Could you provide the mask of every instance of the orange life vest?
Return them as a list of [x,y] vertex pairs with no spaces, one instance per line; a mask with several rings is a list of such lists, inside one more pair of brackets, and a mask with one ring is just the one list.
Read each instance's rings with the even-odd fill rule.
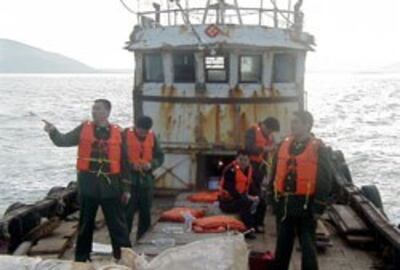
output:
[[[255,134],[255,144],[258,148],[262,148],[263,149],[264,147],[273,145],[273,143],[272,136],[265,137],[265,136],[259,124],[257,124],[250,127],[254,130]],[[262,153],[258,155],[254,155],[250,156],[250,160],[256,162],[260,163],[264,161],[265,159],[264,154]]]
[[161,221],[174,222],[178,222],[183,223],[184,221],[184,213],[189,212],[193,217],[198,218],[204,217],[205,213],[205,209],[198,209],[183,207],[177,207],[163,212],[161,215],[159,220]]
[[296,190],[293,195],[306,196],[311,196],[315,194],[318,163],[318,151],[321,141],[315,138],[311,138],[307,144],[303,152],[298,155],[294,155],[290,154],[290,147],[293,141],[293,137],[288,137],[283,141],[278,153],[278,157],[277,164],[275,181],[274,183],[276,192],[281,193],[285,193],[285,183],[289,172],[294,170],[296,175]]
[[[247,175],[246,176],[235,161],[234,161],[224,170],[224,174],[228,170],[234,170],[235,172],[235,187],[238,192],[238,193],[242,194],[247,193],[251,184],[252,180],[252,170],[251,166],[249,166]],[[228,191],[224,189],[224,175],[223,175],[221,180],[220,183],[220,188],[219,195],[221,199],[229,199],[232,197],[231,196]]]
[[187,198],[188,200],[192,202],[205,203],[213,203],[217,201],[218,199],[219,191],[201,191],[203,192],[199,192],[189,195]]
[[127,153],[130,164],[140,164],[151,163],[153,159],[153,150],[155,142],[155,135],[153,131],[149,131],[146,137],[143,141],[139,140],[133,128],[131,128],[126,131],[127,139],[126,137],[127,149],[128,153]]
[[244,223],[232,217],[223,215],[214,216],[198,218],[193,221],[193,228],[194,232],[199,233],[219,233],[227,231],[236,231],[243,232],[247,229]]
[[[78,171],[90,171],[90,162],[105,163],[109,163],[109,172],[106,173],[115,174],[120,173],[121,167],[121,139],[120,128],[116,125],[110,124],[110,135],[109,139],[105,140],[96,139],[94,130],[95,126],[93,122],[88,121],[83,124],[82,129],[80,133],[80,139],[78,149],[77,167]],[[107,158],[92,158],[92,154],[93,146],[97,142],[102,144],[107,151]]]

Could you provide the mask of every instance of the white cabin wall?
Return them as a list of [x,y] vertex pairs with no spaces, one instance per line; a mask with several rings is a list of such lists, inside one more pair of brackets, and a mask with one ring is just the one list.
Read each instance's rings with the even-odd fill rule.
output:
[[[193,25],[194,28],[199,35],[201,39],[206,45],[211,44],[226,44],[236,46],[246,46],[252,48],[283,48],[302,49],[307,50],[311,36],[305,33],[301,33],[295,40],[291,36],[291,32],[283,29],[275,28],[267,28],[262,26],[248,25],[232,25],[218,26],[223,33],[215,37],[211,37],[206,34],[207,25]],[[173,26],[162,28],[158,27],[152,28],[138,28],[135,32],[136,39],[129,46],[129,50],[147,50],[167,48],[189,47],[198,48],[199,42],[197,36],[192,34],[191,28],[179,26]]]
[[272,85],[272,80],[273,60],[273,56],[272,52],[268,51],[265,51],[263,54],[263,59],[262,64],[263,62],[262,81],[263,87],[267,89],[270,89]]
[[134,77],[135,85],[136,87],[142,84],[143,82],[143,76],[144,72],[143,67],[143,54],[138,52],[135,52],[135,72]]
[[[230,148],[243,142],[245,131],[250,125],[269,116],[274,116],[281,122],[280,138],[284,138],[289,132],[289,125],[292,113],[298,109],[295,103],[258,104],[198,104],[176,103],[143,102],[143,112],[154,119],[154,130],[160,137],[161,142],[174,145],[176,143],[178,148],[187,149],[175,154],[168,153],[164,167],[173,170],[171,171],[186,183],[179,182],[174,175],[167,173],[157,181],[156,187],[183,188],[194,185],[197,173],[197,163],[196,156],[185,146],[205,143],[226,145]],[[300,75],[304,68],[305,55],[302,51],[296,64],[296,82],[279,84],[273,83],[273,53],[288,52],[284,50],[266,50],[262,52],[262,79],[261,84],[253,83],[239,83],[239,56],[254,53],[254,51],[234,50],[229,53],[229,81],[225,83],[206,83],[204,71],[204,52],[195,52],[196,83],[205,82],[207,90],[204,94],[208,97],[228,97],[232,95],[239,97],[267,97],[273,94],[271,87],[275,90],[277,95],[288,96],[295,96],[304,77]],[[195,83],[174,83],[173,54],[172,50],[162,51],[165,82],[153,83],[148,82],[143,84],[143,91],[145,95],[166,97],[173,96],[194,97],[197,95]],[[142,54],[138,54],[136,76],[143,82],[143,75]]]
[[[137,28],[134,34],[134,41],[129,46],[129,50],[135,51],[135,87],[142,86],[144,95],[164,98],[185,97],[189,98],[216,97],[226,98],[233,97],[253,98],[260,97],[296,97],[303,88],[304,80],[305,50],[309,50],[310,35],[302,33],[295,39],[291,37],[291,32],[282,29],[259,26],[233,25],[219,26],[222,34],[215,37],[208,36],[205,31],[208,25],[193,25],[205,45],[229,51],[229,77],[227,83],[206,83],[204,56],[207,52],[198,50],[198,39],[192,32],[190,28],[180,26],[145,28]],[[198,169],[196,155],[203,152],[195,148],[214,144],[223,145],[232,150],[239,144],[243,142],[243,136],[250,125],[269,116],[277,117],[281,123],[281,130],[280,134],[282,138],[290,132],[289,125],[292,113],[299,108],[296,101],[277,103],[253,104],[205,104],[147,101],[142,101],[143,113],[152,117],[154,121],[154,129],[166,149],[166,161],[156,175],[161,176],[157,183],[157,187],[176,188],[186,188],[195,185]],[[194,51],[195,63],[195,83],[174,83],[174,75],[173,54],[175,50],[189,50]],[[273,68],[274,54],[280,52],[290,52],[297,55],[295,78],[293,82],[287,83],[273,83]],[[248,53],[262,55],[262,66],[261,83],[239,83],[240,75],[240,56]],[[143,51],[154,52],[161,52],[163,60],[162,65],[164,76],[164,82],[144,82]],[[207,91],[199,92],[196,83],[205,84]],[[172,171],[173,174],[164,171]]]
[[303,109],[307,109],[307,97],[304,92],[304,82],[305,68],[306,52],[304,51],[300,51],[297,53],[296,72],[296,86],[297,90],[300,95],[303,95]]
[[229,88],[232,89],[238,84],[239,78],[238,80],[239,72],[239,52],[240,51],[236,50],[230,53],[229,62]]
[[304,51],[298,51],[297,53],[296,72],[296,83],[299,84],[303,84],[304,81],[305,67],[306,52]]
[[[238,127],[236,111],[237,107],[224,104],[218,106],[205,104],[188,104],[144,102],[144,113],[156,119],[154,128],[162,135],[162,141],[189,143],[195,143],[201,141],[205,141],[209,143],[220,143],[225,142],[231,144],[237,142],[233,134]],[[297,96],[303,77],[301,73],[304,69],[304,62],[305,54],[301,50],[299,59],[296,63],[296,81],[291,83],[273,83],[273,58],[275,53],[289,52],[285,50],[266,50],[258,53],[262,54],[263,61],[262,84],[250,83],[239,83],[239,56],[255,53],[256,52],[236,49],[229,52],[229,83],[206,83],[204,69],[204,52],[200,51],[195,52],[196,82],[200,83],[205,82],[207,91],[205,96],[212,97],[227,97],[231,95],[247,97],[266,97],[274,95],[281,96]],[[162,52],[165,83],[145,83],[143,89],[144,95],[157,96],[178,96],[193,97],[197,95],[195,83],[174,83],[173,66],[173,52],[169,50]],[[281,121],[283,135],[289,131],[289,122],[292,111],[297,110],[298,106],[286,102],[286,104],[240,105],[240,109],[242,120],[241,129],[269,116],[275,116]]]
[[173,55],[171,51],[163,51],[162,54],[163,61],[164,81],[166,86],[169,87],[173,85],[174,81],[174,77],[173,60]]
[[205,55],[203,51],[199,51],[201,52],[196,52],[194,53],[195,61],[195,74],[196,82],[199,83],[205,83],[204,63],[204,55]]

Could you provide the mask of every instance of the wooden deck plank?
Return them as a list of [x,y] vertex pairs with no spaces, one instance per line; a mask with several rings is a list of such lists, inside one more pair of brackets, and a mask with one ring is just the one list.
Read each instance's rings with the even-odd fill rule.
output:
[[29,252],[29,255],[33,255],[52,254],[60,254],[64,252],[71,242],[70,239],[55,237],[50,237],[48,238],[42,239],[34,246],[33,246]]
[[317,222],[316,235],[319,239],[329,239],[331,233],[327,229],[323,220],[319,219]]
[[372,236],[354,235],[347,235],[346,238],[348,242],[354,245],[369,245],[375,242],[375,240]]
[[342,228],[344,233],[357,234],[361,234],[366,233],[368,232],[368,228],[365,223],[361,220],[350,206],[346,205],[340,205],[336,204],[332,206],[333,213],[334,212],[338,218],[342,221],[344,226]]
[[[325,223],[323,228],[319,228],[318,233],[324,235],[328,233],[333,247],[328,247],[325,253],[318,253],[319,269],[340,270],[361,270],[370,269],[373,265],[376,258],[373,252],[366,251],[349,246],[345,239],[340,238],[334,226],[329,226]],[[163,222],[155,222],[151,229],[133,248],[137,253],[144,253],[151,257],[158,255],[166,248],[156,246],[150,242],[160,237],[175,238],[177,246],[200,239],[212,236],[217,236],[221,234],[194,234],[194,233],[178,234],[164,233],[165,226],[183,226],[182,224]],[[265,220],[265,231],[264,235],[258,234],[256,240],[246,241],[250,249],[261,252],[270,251],[275,252],[276,232],[276,218],[272,214],[269,208]],[[292,254],[292,258],[290,270],[301,270],[301,252],[296,249],[299,245],[296,239],[295,247]],[[154,218],[163,210],[170,208],[175,204],[173,200],[167,203],[163,201],[159,204],[156,199],[152,213]],[[109,243],[108,231],[106,227],[95,232],[95,242],[100,238],[105,243]],[[187,194],[180,196],[183,205],[188,206],[184,202]],[[69,257],[72,258],[73,250],[69,249]]]
[[62,222],[59,227],[54,230],[51,235],[58,235],[64,238],[70,238],[74,236],[77,232],[78,226],[78,222]]
[[39,240],[36,245],[32,246],[29,252],[30,255],[53,254],[57,254],[57,256],[61,256],[65,251],[72,243],[72,238],[76,235],[77,231],[77,222],[62,222],[59,227],[52,231],[52,233],[47,237]]

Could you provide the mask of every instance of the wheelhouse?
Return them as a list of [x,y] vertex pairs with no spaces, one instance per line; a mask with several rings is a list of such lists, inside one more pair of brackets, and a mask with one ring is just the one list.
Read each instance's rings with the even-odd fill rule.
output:
[[264,1],[249,1],[240,6],[237,1],[196,1],[195,7],[188,1],[167,1],[166,5],[155,3],[145,11],[137,13],[138,24],[134,28],[126,47],[135,54],[135,80],[133,92],[133,104],[134,116],[149,115],[154,119],[154,129],[159,134],[162,145],[167,154],[167,159],[163,168],[157,172],[157,186],[161,188],[178,189],[205,188],[217,175],[219,166],[229,161],[237,148],[243,145],[245,131],[254,123],[258,122],[269,116],[276,117],[281,123],[281,133],[286,134],[289,130],[289,122],[292,112],[305,107],[304,77],[306,53],[312,49],[313,39],[311,35],[302,32],[302,23],[301,0],[292,5],[291,1],[284,1],[286,9],[282,9],[273,0],[271,6],[264,6]]

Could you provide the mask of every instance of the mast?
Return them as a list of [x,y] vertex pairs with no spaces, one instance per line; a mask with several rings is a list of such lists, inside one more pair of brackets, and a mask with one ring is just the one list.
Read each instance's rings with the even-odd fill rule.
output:
[[215,23],[218,24],[225,24],[225,14],[227,9],[234,10],[236,10],[237,15],[238,19],[240,25],[242,25],[242,20],[239,8],[238,1],[236,0],[232,1],[234,2],[229,4],[224,0],[216,0],[218,1],[207,0],[207,2],[204,13],[202,21],[203,24],[206,24],[209,13],[209,10],[212,9],[216,11],[216,19]]

